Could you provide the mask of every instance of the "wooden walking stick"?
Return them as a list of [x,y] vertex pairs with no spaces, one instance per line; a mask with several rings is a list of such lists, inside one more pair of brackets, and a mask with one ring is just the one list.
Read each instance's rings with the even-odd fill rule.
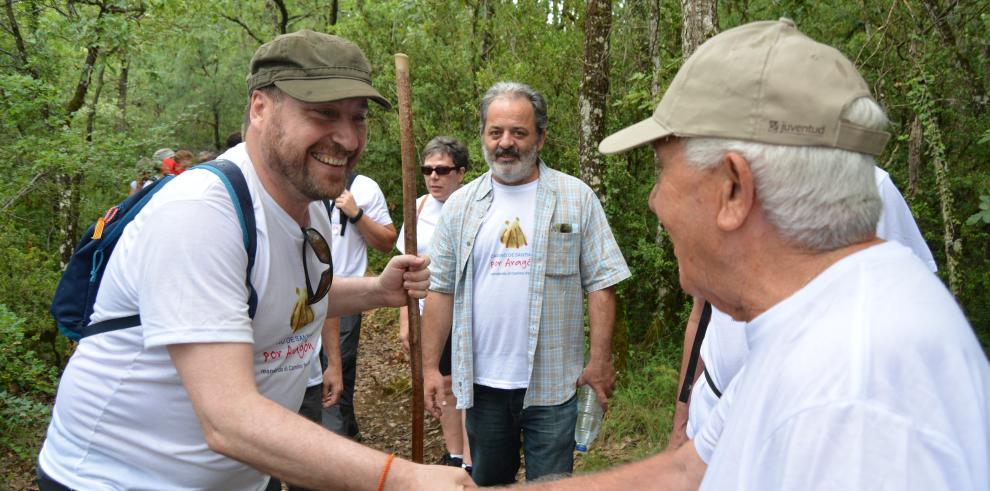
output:
[[[409,75],[409,60],[407,55],[398,52],[395,56],[396,77],[401,143],[402,179],[403,187],[403,221],[405,233],[404,238],[405,252],[413,254],[417,253],[416,216],[417,181],[415,148],[411,108],[411,87]],[[420,314],[418,300],[408,296],[406,308],[408,315],[412,395],[412,461],[423,464],[423,424],[424,404]]]

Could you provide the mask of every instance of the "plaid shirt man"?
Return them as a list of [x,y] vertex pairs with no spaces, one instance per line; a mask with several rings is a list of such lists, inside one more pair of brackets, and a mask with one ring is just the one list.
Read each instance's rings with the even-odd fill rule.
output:
[[[573,396],[584,362],[583,295],[612,286],[629,277],[630,273],[608,225],[602,206],[592,190],[580,180],[549,168],[541,160],[536,198],[532,264],[529,277],[528,326],[529,383],[523,407],[557,405],[565,402]],[[453,194],[446,203],[431,246],[431,290],[453,295],[452,354],[453,391],[460,409],[472,408],[474,374],[472,336],[472,311],[474,288],[472,248],[493,198],[492,179],[490,171]]]

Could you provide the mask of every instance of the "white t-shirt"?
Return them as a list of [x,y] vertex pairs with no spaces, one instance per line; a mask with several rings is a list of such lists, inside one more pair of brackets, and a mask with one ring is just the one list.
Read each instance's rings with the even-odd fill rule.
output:
[[990,365],[965,317],[943,284],[910,250],[895,242],[885,242],[845,257],[812,280],[808,285],[754,319],[745,329],[750,351],[744,368],[733,380],[696,440],[718,442],[710,454],[701,452],[712,445],[699,446],[699,454],[708,465],[701,489],[962,490],[990,490]]
[[[745,363],[749,348],[746,340],[745,323],[733,320],[730,316],[713,307],[710,322],[700,352],[706,370],[718,389],[723,392]],[[931,252],[924,240],[907,204],[884,170],[875,166],[875,180],[883,205],[877,228],[877,236],[882,239],[898,242],[910,248],[934,273],[938,269]],[[694,436],[719,400],[702,375],[692,390],[687,433],[690,438]],[[696,446],[706,444],[703,442],[695,442]]]
[[[330,215],[332,231],[326,238],[331,243],[334,273],[334,277],[364,277],[367,267],[367,244],[356,224],[348,222],[344,228],[344,235],[341,237],[340,211],[334,207]],[[382,225],[387,225],[392,223],[383,194],[377,183],[368,177],[358,174],[351,185],[350,190],[358,207],[364,210],[366,218]],[[322,367],[318,361],[311,365],[308,386],[320,385],[323,380]],[[317,340],[314,356],[317,360],[322,346],[322,340],[320,336]],[[321,202],[321,214],[327,216],[326,208]]]
[[[313,319],[294,332],[291,325],[292,313],[300,294],[305,302],[306,290],[302,259],[303,237],[300,226],[273,201],[258,179],[243,144],[220,156],[240,166],[250,189],[257,225],[257,252],[251,280],[260,298],[255,318],[249,319],[245,278],[247,259],[239,222],[225,186],[211,173],[204,170],[185,172],[158,192],[125,230],[111,257],[94,307],[93,322],[140,313],[144,325],[84,338],[71,358],[60,383],[50,426],[38,461],[52,478],[74,489],[263,490],[269,478],[246,465],[209,450],[188,397],[167,350],[169,344],[226,342],[253,344],[255,379],[261,394],[295,412],[301,403],[312,352],[326,313],[326,300],[313,305]],[[310,226],[327,236],[330,229],[322,203],[310,205]],[[314,283],[328,266],[320,263],[307,245],[309,276]]]
[[515,389],[528,387],[529,376],[528,333],[529,278],[532,255],[530,240],[532,236],[538,181],[514,186],[507,186],[492,180],[493,200],[480,228],[473,248],[474,280],[472,335],[475,383],[499,389]]
[[[344,235],[340,236],[341,228],[339,211],[335,207],[331,213],[332,239],[332,253],[335,277],[363,277],[367,268],[367,245],[365,239],[358,230],[357,225],[348,222],[344,230]],[[364,216],[381,225],[388,225],[393,223],[389,214],[386,201],[380,188],[375,181],[364,175],[357,175],[351,186],[350,190],[358,207],[364,210]],[[323,216],[327,214],[324,207]]]
[[[417,241],[417,255],[428,255],[430,251],[430,247],[433,235],[436,225],[439,220],[444,203],[436,200],[432,195],[428,194],[417,199],[416,206],[419,211],[417,217],[416,229]],[[403,224],[400,230],[396,244],[397,249],[400,253],[405,254],[405,224]],[[425,299],[419,299],[420,312],[422,312],[425,303]]]

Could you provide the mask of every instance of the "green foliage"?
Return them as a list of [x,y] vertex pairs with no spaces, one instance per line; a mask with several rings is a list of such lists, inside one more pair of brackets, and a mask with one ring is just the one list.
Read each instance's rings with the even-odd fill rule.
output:
[[29,397],[13,395],[5,390],[0,389],[0,450],[8,450],[21,460],[28,462],[36,460],[51,411],[51,405],[35,401]]
[[979,206],[980,210],[969,217],[966,222],[967,225],[975,225],[981,222],[985,225],[990,223],[990,195],[980,195],[980,204]]
[[29,393],[54,395],[54,390],[57,379],[57,369],[50,363],[39,357],[32,347],[31,340],[24,334],[24,320],[18,317],[4,305],[0,303],[0,359],[5,360],[0,369],[0,390],[17,394]]
[[[620,463],[636,460],[655,453],[666,447],[673,418],[673,411],[678,383],[678,372],[662,354],[649,351],[632,351],[629,366],[635,367],[624,373],[618,382],[603,422],[600,434],[587,453],[580,457],[575,466],[578,472],[589,472],[614,466]],[[618,455],[612,455],[616,449],[622,452]]]
[[[253,50],[279,33],[279,17],[271,2],[160,0],[11,3],[23,40],[22,54],[5,14],[0,39],[0,243],[0,304],[6,305],[3,335],[20,351],[3,356],[25,358],[30,376],[1,370],[4,410],[19,404],[9,398],[45,399],[55,383],[35,365],[59,369],[69,353],[65,341],[55,336],[47,309],[58,275],[62,231],[75,224],[77,232],[125,195],[137,161],[159,148],[213,149],[241,126],[246,98],[244,79]],[[901,188],[944,275],[946,261],[944,217],[933,162],[944,162],[948,171],[943,183],[955,204],[948,218],[957,228],[959,302],[984,345],[990,347],[990,168],[990,123],[988,102],[990,18],[982,2],[946,2],[936,19],[921,1],[808,2],[803,0],[726,0],[719,3],[720,31],[751,21],[790,16],[809,36],[832,45],[854,60],[874,94],[889,113],[893,138],[878,162]],[[386,98],[396,102],[393,53],[410,55],[416,147],[440,133],[456,137],[472,150],[469,180],[488,169],[480,155],[477,101],[489,85],[498,80],[521,80],[543,92],[549,104],[550,127],[542,157],[552,168],[579,174],[577,97],[583,65],[584,2],[465,2],[458,0],[344,0],[333,24],[325,1],[289,1],[288,31],[309,28],[341,35],[360,45],[373,65],[373,83]],[[661,368],[677,368],[689,300],[680,288],[676,261],[669,241],[645,203],[656,176],[649,148],[606,158],[603,207],[634,277],[619,286],[633,367],[645,364],[656,372],[632,371],[622,377],[640,392],[614,404],[605,428],[615,425],[616,435],[653,430],[652,442],[661,442],[670,424],[638,414],[626,429],[622,405],[655,404],[655,415],[670,406],[675,377]],[[614,2],[606,125],[610,131],[646,118],[682,62],[680,41],[681,1],[661,0],[654,2]],[[399,133],[396,115],[372,106],[367,147],[358,169],[381,185],[397,228],[402,222]],[[923,126],[923,160],[914,175],[907,165],[911,123],[917,118]],[[70,114],[68,103],[89,76],[83,107]],[[371,252],[371,270],[381,270],[390,255]],[[105,80],[99,101],[95,103],[96,72],[102,68]],[[59,214],[57,204],[74,199],[75,213]],[[655,50],[650,45],[651,17],[657,8]],[[99,51],[93,67],[85,64],[88,47]],[[126,67],[126,94],[120,90]]]

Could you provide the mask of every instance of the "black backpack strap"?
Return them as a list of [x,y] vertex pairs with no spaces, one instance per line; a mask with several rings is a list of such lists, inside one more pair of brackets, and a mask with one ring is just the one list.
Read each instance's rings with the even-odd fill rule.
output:
[[717,398],[721,398],[722,394],[720,390],[717,387],[706,366],[703,369],[703,374],[709,387],[713,392]]
[[257,249],[257,232],[253,204],[247,183],[239,167],[232,162],[225,160],[216,160],[197,165],[211,171],[219,177],[229,192],[242,229],[242,235],[248,260],[245,281],[249,291],[248,305],[249,309],[249,316],[253,319],[257,310],[258,298],[257,293],[251,282],[251,278]]
[[96,323],[92,323],[84,328],[84,332],[82,337],[87,337],[93,335],[137,326],[141,323],[139,315],[132,315],[132,316],[110,319]]
[[[338,209],[339,215],[340,231],[339,235],[343,237],[348,223],[348,219],[342,210]],[[334,202],[325,198],[323,202],[328,214],[328,218],[332,223],[332,211],[334,208]],[[358,174],[352,171],[348,173],[347,180],[345,184],[345,189],[349,191]]]
[[[678,400],[683,403],[687,403],[694,384],[694,375],[696,370],[701,348],[710,320],[712,311],[712,307],[710,303],[706,301],[703,308],[698,324],[695,337]],[[706,370],[706,378],[709,377]],[[721,395],[716,391],[719,396]]]

